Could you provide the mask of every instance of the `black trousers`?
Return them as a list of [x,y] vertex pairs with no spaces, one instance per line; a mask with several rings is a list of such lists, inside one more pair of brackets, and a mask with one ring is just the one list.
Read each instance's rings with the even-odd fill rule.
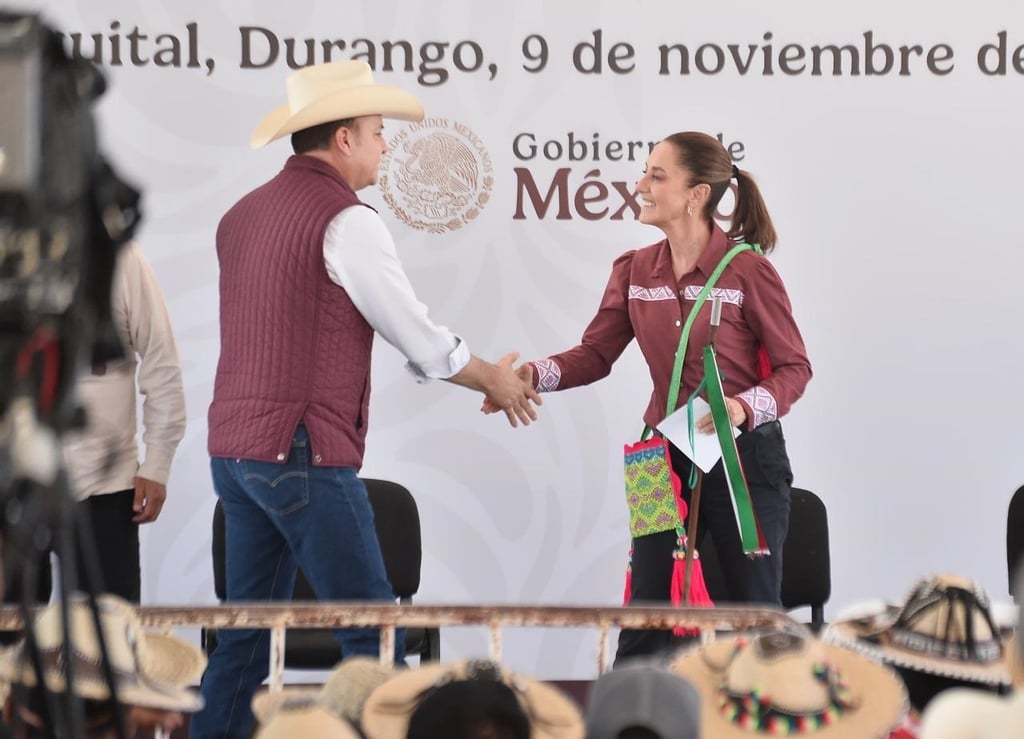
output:
[[[705,475],[702,484],[696,543],[698,550],[707,532],[712,536],[728,593],[727,603],[781,605],[782,550],[789,526],[790,491],[793,477],[780,423],[776,421],[741,434],[737,439],[737,446],[755,510],[771,554],[766,557],[749,558],[743,552],[722,461]],[[670,602],[671,582],[676,535],[673,530],[633,539],[631,605],[664,605]],[[620,633],[616,660],[667,653],[680,646],[671,631],[625,629]],[[672,445],[672,466],[684,486],[684,498],[689,506],[691,491],[686,488],[691,462]],[[691,529],[688,515],[686,526],[688,534]]]
[[[139,603],[141,592],[141,578],[139,544],[139,525],[132,521],[133,513],[134,490],[125,490],[110,494],[92,496],[77,504],[79,515],[83,516],[92,541],[80,543],[92,546],[97,556],[100,582],[91,584],[96,593],[106,592],[115,594],[133,603]],[[53,585],[48,553],[42,555],[37,565],[37,577],[34,583],[23,583],[20,570],[15,570],[4,593],[3,603],[20,603],[24,587],[30,587],[33,601],[42,605],[49,601]],[[83,551],[76,551],[77,589],[85,590],[88,582]]]
[[[92,583],[95,593],[107,592],[116,594],[133,603],[140,602],[141,582],[138,524],[132,521],[133,513],[134,490],[126,490],[111,494],[93,496],[77,504],[78,514],[85,517],[86,527],[90,531],[98,561],[100,582]],[[32,584],[24,582],[21,568],[13,568],[3,593],[2,602],[9,604],[21,603],[25,587],[30,588],[30,597],[33,602],[44,606],[50,600],[53,582],[48,553],[42,553],[36,565],[37,576]],[[76,552],[77,588],[84,591],[87,583],[83,551]],[[20,638],[19,632],[0,632],[0,645],[10,644]]]
[[[91,531],[102,582],[93,584],[96,592],[113,593],[133,603],[139,603],[141,598],[141,582],[139,524],[133,522],[134,490],[130,489],[109,494],[91,496],[79,504],[86,518],[87,528]],[[79,584],[80,589],[87,583],[84,558],[80,552],[77,560]]]

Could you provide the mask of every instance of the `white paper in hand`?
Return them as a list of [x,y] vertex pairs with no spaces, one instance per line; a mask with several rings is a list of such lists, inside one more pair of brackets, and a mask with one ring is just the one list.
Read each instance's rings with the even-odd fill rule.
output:
[[[685,404],[657,425],[658,430],[705,473],[709,472],[722,456],[721,447],[716,433],[706,434],[694,430],[694,446],[690,444],[687,408]],[[692,403],[694,423],[710,412],[710,406],[706,401],[698,397]],[[734,438],[740,433],[736,427],[729,427]]]

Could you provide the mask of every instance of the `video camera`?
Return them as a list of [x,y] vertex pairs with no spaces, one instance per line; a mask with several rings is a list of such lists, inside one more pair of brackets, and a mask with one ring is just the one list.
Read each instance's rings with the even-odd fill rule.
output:
[[[57,551],[61,562],[60,600],[67,604],[76,552],[86,556],[87,569],[96,572],[95,553],[81,543],[82,520],[72,501],[62,463],[60,434],[81,422],[72,390],[80,367],[124,355],[111,312],[111,291],[118,250],[132,236],[139,221],[139,192],[121,180],[100,153],[91,106],[106,88],[99,68],[66,52],[63,36],[33,15],[0,11],[0,522],[5,580],[20,573],[25,636],[37,675],[43,668],[30,626],[33,587],[39,567],[49,567],[49,551]],[[85,719],[80,699],[76,698],[65,624],[64,651],[67,687],[60,704],[43,689],[44,723],[53,736],[81,736]],[[107,659],[102,665],[109,685],[116,684]],[[124,713],[118,708],[119,735],[125,736]]]
[[132,236],[139,219],[139,193],[119,179],[99,151],[91,105],[106,89],[101,71],[89,62],[68,56],[61,34],[47,27],[37,16],[0,12],[0,356],[0,497],[25,475],[49,477],[58,462],[42,467],[37,449],[29,460],[19,458],[18,441],[30,437],[35,424],[58,433],[75,422],[74,404],[67,401],[76,371],[84,361],[102,361],[122,354],[111,316],[111,287],[118,248]]

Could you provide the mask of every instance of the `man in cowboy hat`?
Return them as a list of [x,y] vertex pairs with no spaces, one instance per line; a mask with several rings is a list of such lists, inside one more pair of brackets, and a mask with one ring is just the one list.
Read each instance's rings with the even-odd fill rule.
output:
[[930,702],[922,717],[919,735],[921,739],[1012,739],[1020,737],[1024,724],[1024,631],[1024,568],[1018,568],[1012,593],[1019,606],[1014,634],[1005,642],[1005,663],[1014,689],[1008,696],[995,695],[991,692],[964,687],[958,687],[947,690]]
[[587,729],[575,703],[559,689],[521,673],[514,673],[492,660],[462,660],[451,664],[428,663],[412,670],[400,670],[370,693],[364,705],[360,724],[366,739],[441,739],[475,739],[479,737],[502,737],[508,739],[584,739]]
[[[307,67],[292,74],[287,81],[288,102],[268,114],[251,137],[256,148],[290,133],[294,153],[276,176],[241,199],[221,220],[217,234],[220,281],[221,350],[209,418],[209,447],[214,485],[226,513],[227,598],[233,601],[288,600],[299,565],[321,600],[393,601],[365,488],[359,477],[368,420],[371,347],[375,331],[406,355],[408,369],[421,383],[436,377],[480,391],[505,411],[511,425],[534,419],[539,397],[512,371],[513,354],[492,365],[472,355],[463,339],[429,319],[426,307],[418,301],[398,259],[391,236],[378,214],[359,200],[356,191],[376,183],[381,156],[387,150],[381,119],[423,120],[423,108],[413,96],[397,88],[375,84],[369,65],[349,60]],[[208,705],[191,724],[192,737],[247,737],[252,725],[251,698],[268,672],[269,646],[266,631],[222,630],[201,687]],[[378,653],[377,629],[350,629],[337,632],[344,657]],[[403,637],[398,634],[396,660],[403,659]]]
[[1002,635],[987,594],[976,582],[958,575],[942,573],[917,580],[902,605],[875,604],[850,606],[826,630],[824,640],[862,653],[889,666],[900,675],[908,692],[910,708],[899,730],[892,734],[893,739],[908,739],[918,735],[921,714],[937,696],[952,689],[969,688],[999,693],[1010,683]]

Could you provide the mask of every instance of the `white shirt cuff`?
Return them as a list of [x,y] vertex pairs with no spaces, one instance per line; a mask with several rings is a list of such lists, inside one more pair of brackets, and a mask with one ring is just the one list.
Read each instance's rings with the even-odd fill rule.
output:
[[419,365],[409,362],[405,365],[408,372],[415,378],[418,383],[425,383],[435,378],[444,379],[451,377],[459,372],[469,363],[471,356],[467,343],[460,338],[456,337],[458,343],[453,351],[442,361]]

